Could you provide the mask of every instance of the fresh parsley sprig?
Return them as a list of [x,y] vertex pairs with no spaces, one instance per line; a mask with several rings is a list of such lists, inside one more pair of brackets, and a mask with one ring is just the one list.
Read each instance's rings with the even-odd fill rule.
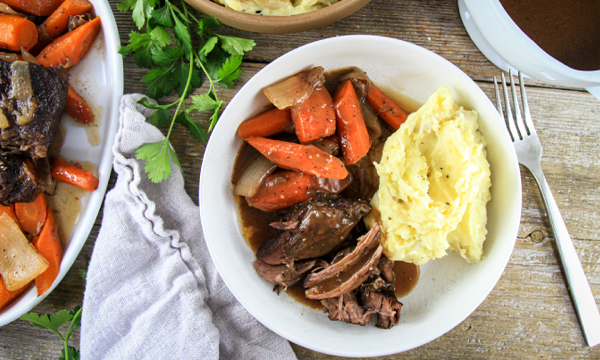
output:
[[[21,315],[21,320],[28,321],[33,325],[54,331],[59,336],[63,342],[64,346],[61,352],[61,356],[58,360],[79,360],[79,351],[67,343],[69,339],[75,330],[81,326],[81,317],[82,307],[76,307],[73,311],[63,310],[53,315],[42,315],[35,313],[29,313]],[[60,333],[59,328],[67,323],[69,322],[66,332],[64,336]]]
[[[177,101],[164,105],[155,105],[146,98],[140,99],[141,104],[156,111],[150,118],[151,123],[158,126],[170,126],[164,141],[144,144],[136,151],[136,157],[145,161],[145,170],[152,182],[161,182],[171,174],[171,160],[182,170],[177,155],[168,142],[175,122],[188,129],[193,137],[199,141],[206,142],[218,119],[223,106],[223,101],[218,99],[216,86],[231,87],[243,71],[240,67],[243,55],[256,45],[253,40],[217,34],[213,30],[220,27],[221,23],[213,17],[203,17],[199,19],[189,11],[184,1],[179,2],[179,7],[168,0],[125,0],[116,6],[121,11],[132,11],[132,17],[138,29],[145,28],[146,32],[141,33],[133,31],[129,35],[129,44],[121,48],[119,52],[124,55],[132,55],[138,66],[151,69],[141,80],[147,85],[149,97],[158,99],[169,94],[175,89],[179,97]],[[212,111],[209,125],[207,132],[190,117],[191,111]],[[204,94],[191,96],[191,105],[186,107],[185,100],[196,88],[202,86],[203,80],[202,73],[209,82],[209,90]],[[173,117],[169,117],[173,108],[175,109]]]

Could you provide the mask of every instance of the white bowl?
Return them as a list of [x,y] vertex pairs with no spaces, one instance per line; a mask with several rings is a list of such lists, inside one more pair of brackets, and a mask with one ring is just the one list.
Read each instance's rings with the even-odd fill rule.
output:
[[[292,342],[319,352],[346,357],[382,356],[408,350],[429,342],[455,327],[477,308],[500,278],[512,252],[520,220],[521,200],[521,184],[517,159],[503,121],[486,95],[470,78],[455,66],[441,57],[416,45],[386,37],[358,35],[330,38],[309,44],[283,55],[256,74],[235,96],[222,115],[206,148],[201,171],[199,200],[201,217],[205,236],[213,261],[230,290],[248,311],[267,327]],[[363,327],[329,320],[324,313],[305,307],[283,293],[278,297],[272,290],[273,284],[260,278],[252,266],[255,256],[241,235],[232,193],[231,176],[235,156],[242,141],[235,133],[239,123],[262,110],[268,102],[261,89],[295,73],[319,65],[329,70],[355,65],[365,71],[375,83],[422,103],[442,85],[448,87],[459,104],[480,112],[481,130],[488,142],[488,157],[492,172],[492,199],[489,205],[488,237],[484,246],[485,257],[480,264],[470,265],[454,253],[442,259],[432,261],[421,267],[421,279],[412,293],[401,300],[404,305],[399,323],[390,330],[381,330],[372,325]]]
[[521,30],[504,9],[499,0],[458,0],[459,10],[463,23],[472,40],[487,58],[497,66],[506,71],[510,69],[519,70],[523,73],[538,80],[544,81],[555,85],[586,88],[591,94],[600,100],[600,70],[592,71],[575,70],[565,65],[548,54],[532,40]]
[[53,291],[68,272],[84,245],[93,226],[103,201],[107,186],[112,170],[112,148],[118,124],[119,101],[123,93],[123,76],[122,57],[118,52],[120,41],[114,17],[108,2],[101,0],[89,0],[94,6],[95,13],[102,18],[102,30],[95,43],[82,61],[70,70],[70,81],[77,91],[83,96],[93,109],[98,109],[101,119],[97,130],[100,137],[100,143],[95,146],[90,145],[85,127],[77,123],[67,115],[63,115],[61,126],[65,128],[66,134],[60,155],[70,160],[87,161],[95,165],[99,183],[97,190],[80,199],[82,210],[69,239],[63,239],[63,256],[58,276],[51,288],[41,296],[37,296],[37,289],[33,285],[18,298],[0,311],[0,327],[15,320],[35,307]]

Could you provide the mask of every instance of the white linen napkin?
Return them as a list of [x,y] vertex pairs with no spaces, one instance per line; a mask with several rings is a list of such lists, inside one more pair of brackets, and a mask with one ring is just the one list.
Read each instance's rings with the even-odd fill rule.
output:
[[165,138],[160,131],[145,120],[153,111],[137,104],[142,95],[123,95],[120,106],[120,123],[114,146],[114,169],[118,175],[115,187],[106,195],[102,224],[89,265],[83,307],[80,347],[81,359],[296,359],[288,342],[267,329],[250,315],[233,296],[215,269],[204,241],[198,208],[185,192],[182,175],[174,164],[171,176],[160,184],[154,184],[147,178],[141,161],[135,160],[135,150],[143,143],[160,141]]

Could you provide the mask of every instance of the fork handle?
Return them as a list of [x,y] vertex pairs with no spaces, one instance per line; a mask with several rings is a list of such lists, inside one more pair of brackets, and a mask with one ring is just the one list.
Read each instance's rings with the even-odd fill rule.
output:
[[547,183],[541,168],[530,169],[539,186],[554,233],[562,264],[565,272],[572,299],[587,343],[591,347],[600,344],[600,314],[593,295],[565,224],[554,198]]

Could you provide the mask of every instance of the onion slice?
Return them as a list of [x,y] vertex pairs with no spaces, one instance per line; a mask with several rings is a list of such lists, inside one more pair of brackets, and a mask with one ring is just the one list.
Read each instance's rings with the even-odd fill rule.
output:
[[284,109],[301,103],[311,95],[315,89],[322,88],[325,82],[324,69],[320,66],[309,70],[298,73],[278,83],[265,88],[263,91],[272,104],[273,104],[279,109]]
[[250,161],[243,170],[240,177],[234,187],[234,194],[239,196],[250,197],[255,195],[266,176],[270,174],[276,169],[276,165],[265,157],[261,155],[258,155]]
[[12,218],[5,213],[0,216],[0,274],[8,290],[13,291],[18,290],[32,281],[49,267],[48,261],[41,255],[37,251],[29,242]]

